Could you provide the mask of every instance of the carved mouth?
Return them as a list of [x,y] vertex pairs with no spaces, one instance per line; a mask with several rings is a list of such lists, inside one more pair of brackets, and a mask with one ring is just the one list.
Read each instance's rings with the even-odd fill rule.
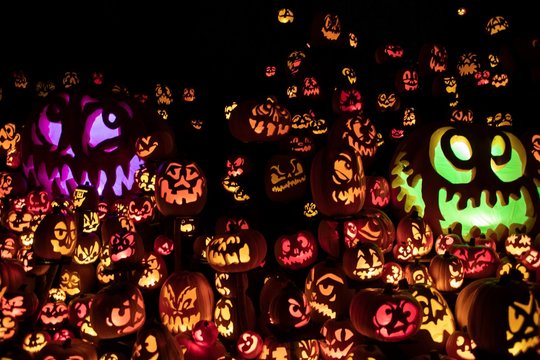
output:
[[[524,225],[530,230],[537,219],[532,207],[528,205],[532,203],[531,197],[528,191],[525,187],[521,187],[519,195],[513,194],[505,195],[500,191],[496,191],[495,196],[491,196],[487,190],[482,191],[478,199],[471,198],[465,199],[458,193],[450,196],[445,188],[439,190],[438,198],[438,202],[442,218],[439,223],[442,229],[453,228],[457,221],[461,224],[462,232],[465,239],[468,239],[477,228],[487,236],[493,233],[497,235],[497,239],[501,238],[503,233],[513,224]],[[451,214],[459,214],[459,219],[456,219],[456,215],[448,216]],[[513,223],[508,223],[510,218]],[[489,199],[494,197],[495,201]]]

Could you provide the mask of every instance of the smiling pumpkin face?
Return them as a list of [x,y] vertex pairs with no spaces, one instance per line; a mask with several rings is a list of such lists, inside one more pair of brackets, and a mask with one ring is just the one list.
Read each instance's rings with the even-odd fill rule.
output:
[[[482,233],[494,240],[504,239],[512,229],[524,227],[528,233],[537,221],[540,188],[537,173],[526,177],[527,155],[524,145],[513,133],[502,129],[470,124],[458,125],[419,129],[404,141],[395,152],[391,165],[391,181],[392,203],[399,211],[409,214],[416,210],[432,228],[434,233],[446,233],[447,229],[461,229],[457,231],[466,241]],[[429,186],[424,185],[429,179]]]

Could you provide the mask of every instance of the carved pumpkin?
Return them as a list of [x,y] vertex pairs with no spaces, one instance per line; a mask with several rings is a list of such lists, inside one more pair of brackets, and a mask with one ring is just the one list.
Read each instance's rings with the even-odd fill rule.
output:
[[[411,213],[414,209],[429,224],[435,233],[443,233],[450,228],[467,240],[482,233],[498,241],[505,238],[511,229],[525,226],[526,233],[532,229],[538,216],[539,186],[530,176],[524,176],[527,158],[524,146],[518,138],[509,131],[487,126],[470,124],[465,125],[422,127],[401,142],[392,159],[391,172],[392,202],[400,212]],[[429,187],[422,183],[429,180]]]
[[463,284],[465,276],[465,268],[462,260],[448,251],[443,254],[438,254],[432,257],[429,264],[429,272],[433,281],[433,286],[438,290],[444,292],[450,292],[455,291],[460,288]]
[[265,190],[266,194],[271,201],[283,203],[292,202],[303,197],[308,189],[308,177],[307,170],[304,165],[302,159],[294,155],[290,155],[275,154],[266,163],[264,176]]
[[199,214],[202,210],[206,203],[207,195],[207,181],[203,170],[196,162],[184,159],[177,161],[167,161],[163,162],[157,172],[155,195],[157,208],[164,216],[193,216]]
[[345,216],[357,214],[361,209],[364,203],[366,194],[364,169],[363,164],[358,152],[349,147],[344,147],[336,148],[327,146],[317,151],[312,161],[310,172],[310,180],[312,197],[319,211],[323,214],[330,217],[337,216]]
[[240,103],[232,110],[228,124],[231,134],[237,139],[245,143],[254,142],[264,142],[275,141],[283,138],[289,133],[292,123],[292,117],[290,112],[273,97],[269,97],[263,101],[249,100]]
[[422,323],[423,310],[419,302],[406,290],[393,290],[388,284],[385,289],[379,288],[366,288],[358,290],[354,295],[351,301],[349,311],[350,320],[354,327],[360,334],[379,341],[392,342],[402,341],[410,338],[417,333]]
[[384,264],[384,259],[383,252],[377,244],[372,242],[360,242],[353,247],[346,249],[343,255],[343,260],[342,264],[345,274],[350,278],[357,281],[364,282],[375,280],[381,278]]
[[37,359],[41,360],[56,359],[75,359],[98,360],[97,352],[95,346],[81,339],[74,338],[70,338],[65,340],[50,340],[37,355]]
[[257,358],[261,352],[263,348],[263,340],[261,336],[256,332],[252,330],[246,330],[239,336],[236,343],[236,347],[238,354],[244,358],[249,360]]
[[122,337],[137,332],[144,324],[146,317],[146,309],[143,296],[141,292],[136,285],[126,282],[118,282],[102,288],[96,294],[93,299],[90,311],[90,319],[91,325],[100,339],[110,339]]
[[[304,292],[295,285],[293,281],[289,281],[271,296],[268,306],[268,316],[272,329],[276,329],[284,333],[290,333],[296,329],[300,329],[306,326],[310,321],[311,306]],[[264,285],[272,287],[272,283],[268,282]]]
[[345,318],[340,320],[334,319],[327,319],[319,330],[324,339],[319,340],[320,355],[326,360],[344,359],[349,353],[352,348],[361,343],[362,337],[353,326],[350,321],[351,320]]
[[500,263],[500,259],[498,253],[491,247],[483,245],[476,245],[473,240],[472,242],[463,244],[454,244],[449,250],[450,253],[462,260],[464,267],[464,277],[467,279],[475,279],[485,277],[490,277],[495,276],[498,267]]
[[159,310],[161,321],[169,330],[174,335],[189,332],[198,321],[205,320],[211,321],[213,316],[214,306],[214,296],[213,289],[205,276],[201,272],[183,271],[177,271],[170,274],[162,286],[159,295]]
[[237,340],[244,331],[254,328],[256,323],[256,314],[254,305],[250,297],[244,294],[237,294],[234,296],[223,296],[216,302],[213,317],[215,325],[220,336],[228,340]]
[[421,261],[416,260],[412,263],[407,263],[404,268],[404,277],[409,285],[424,284],[430,286],[433,284],[433,280],[428,268],[427,264],[419,262]]
[[419,216],[417,212],[413,211],[410,215],[401,218],[398,223],[396,230],[396,245],[403,244],[409,245],[412,249],[412,258],[419,259],[428,255],[433,247],[433,233],[429,224],[425,222],[423,218]]
[[74,216],[72,212],[66,209],[61,209],[57,207],[43,218],[36,229],[34,235],[34,241],[32,246],[36,257],[47,260],[59,260],[63,257],[71,257],[75,251],[77,243],[77,229]]
[[163,324],[157,321],[147,321],[137,332],[135,341],[133,344],[133,348],[131,358],[133,360],[149,360],[153,359],[172,360],[182,360],[184,357],[179,345],[172,334],[169,331]]
[[228,234],[219,234],[214,237],[207,246],[206,251],[206,257],[209,264],[214,270],[222,272],[241,272],[250,270],[256,268],[262,264],[267,252],[266,240],[260,231],[253,229],[246,229]]
[[274,255],[279,265],[288,269],[295,270],[309,267],[317,260],[318,252],[318,247],[317,240],[313,234],[308,230],[300,230],[291,234],[281,235],[276,241],[274,247]]
[[100,195],[110,198],[131,192],[134,180],[133,175],[143,161],[135,153],[134,144],[137,138],[159,123],[158,119],[150,109],[124,95],[103,90],[77,87],[59,91],[52,94],[30,115],[23,136],[22,153],[22,164],[24,172],[31,184],[39,185],[54,195],[63,194],[69,196],[78,185],[88,182],[96,187]]
[[477,349],[490,356],[518,357],[536,353],[536,348],[540,341],[539,325],[540,321],[540,310],[539,303],[529,285],[520,278],[511,274],[498,278],[488,277],[476,280],[466,286],[459,294],[456,300],[455,311],[458,322],[462,327],[466,326],[471,337],[477,345]]
[[475,350],[477,346],[473,339],[472,340],[470,336],[467,331],[461,330],[456,330],[450,336],[447,341],[446,346],[446,350],[447,354],[456,358],[460,360],[472,360],[476,359]]

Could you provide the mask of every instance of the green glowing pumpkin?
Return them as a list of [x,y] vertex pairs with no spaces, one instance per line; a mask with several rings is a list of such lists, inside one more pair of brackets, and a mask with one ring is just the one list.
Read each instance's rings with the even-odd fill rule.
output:
[[454,228],[467,241],[482,233],[500,243],[510,232],[523,225],[529,233],[535,225],[540,208],[538,175],[529,176],[525,171],[527,163],[527,154],[523,143],[510,130],[477,124],[449,125],[434,124],[427,127],[416,130],[397,147],[392,159],[390,171],[392,205],[400,214],[409,214],[416,210],[430,225],[435,233],[446,233],[447,229]]

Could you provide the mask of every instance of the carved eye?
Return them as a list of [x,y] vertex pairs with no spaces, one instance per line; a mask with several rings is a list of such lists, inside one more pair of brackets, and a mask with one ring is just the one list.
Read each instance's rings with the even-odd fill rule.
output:
[[322,295],[327,296],[331,295],[333,293],[334,287],[334,286],[329,284],[329,285],[320,284],[319,286],[319,290]]
[[491,166],[492,170],[499,179],[504,182],[510,182],[517,179],[523,175],[525,164],[525,150],[518,139],[513,134],[505,133],[508,137],[508,138],[498,135],[493,138],[491,146],[491,153],[492,157],[491,162]]
[[[463,184],[470,183],[473,179],[475,175],[475,168],[472,163],[473,157],[473,152],[471,143],[465,136],[453,134],[448,134],[448,128],[438,130],[432,137],[430,148],[433,148],[433,154],[430,158],[432,162],[432,166],[437,172],[441,176],[451,183],[458,184]],[[449,144],[448,148],[442,147]]]

